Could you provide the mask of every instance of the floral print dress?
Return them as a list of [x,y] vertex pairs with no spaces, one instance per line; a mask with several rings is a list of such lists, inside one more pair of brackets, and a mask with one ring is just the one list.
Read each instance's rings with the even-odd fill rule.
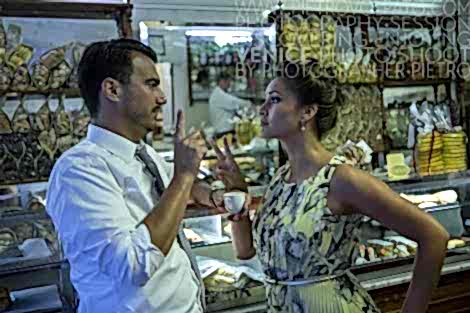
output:
[[314,283],[295,285],[286,285],[271,282],[267,284],[267,295],[269,312],[298,313],[373,313],[380,312],[367,292],[360,285],[357,279],[348,271],[356,254],[357,232],[361,219],[361,215],[333,215],[327,206],[327,196],[330,182],[338,165],[346,163],[346,159],[340,156],[334,156],[330,163],[321,169],[316,176],[311,177],[298,184],[286,182],[290,171],[289,163],[281,167],[268,188],[262,209],[257,213],[253,222],[254,241],[258,257],[265,273],[271,280],[296,282],[307,279],[326,278]]

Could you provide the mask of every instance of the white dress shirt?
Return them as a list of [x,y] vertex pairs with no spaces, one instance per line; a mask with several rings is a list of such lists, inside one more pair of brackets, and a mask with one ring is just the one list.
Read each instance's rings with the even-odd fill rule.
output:
[[[200,297],[201,287],[198,279],[192,269],[189,259],[176,239],[166,257],[151,241],[149,232],[145,224],[141,223],[158,202],[158,197],[153,186],[154,178],[144,170],[145,165],[134,156],[138,145],[118,135],[97,126],[89,125],[86,139],[66,152],[55,164],[49,182],[47,198],[47,210],[52,219],[61,239],[66,257],[71,265],[71,280],[79,295],[80,301],[78,313],[130,312],[195,313],[202,312]],[[146,145],[147,151],[156,163],[166,187],[173,176],[173,167],[162,159],[153,149]]]
[[210,121],[212,125],[215,129],[216,133],[222,133],[234,130],[234,125],[230,121],[234,116],[235,111],[242,107],[251,105],[252,102],[241,99],[229,94],[219,87],[217,86],[213,91],[209,99],[209,113]]

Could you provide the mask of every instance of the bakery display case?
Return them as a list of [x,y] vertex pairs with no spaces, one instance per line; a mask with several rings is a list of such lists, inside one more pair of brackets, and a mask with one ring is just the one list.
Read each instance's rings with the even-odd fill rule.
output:
[[80,141],[85,135],[90,116],[80,101],[80,92],[78,88],[77,69],[80,58],[87,44],[93,41],[107,39],[111,37],[131,37],[130,18],[132,5],[110,1],[98,4],[80,1],[22,1],[2,1],[0,16],[0,160],[0,185],[7,185],[43,181],[47,180],[53,165],[63,151]]
[[77,78],[77,66],[86,45],[93,41],[112,38],[133,36],[130,21],[132,7],[128,2],[104,1],[93,3],[86,1],[34,1],[28,0],[1,1],[0,14],[0,258],[0,285],[1,289],[0,312],[73,312],[76,307],[74,292],[69,279],[68,264],[64,257],[53,225],[44,208],[48,178],[53,165],[63,152],[85,137],[90,117],[80,97]]
[[[407,181],[389,183],[390,187],[406,199],[432,215],[446,228],[452,237],[448,244],[448,249],[440,284],[431,303],[430,312],[439,312],[440,305],[450,308],[447,312],[458,312],[453,300],[458,299],[458,303],[468,303],[467,293],[469,288],[462,284],[460,278],[470,276],[470,247],[469,230],[465,223],[470,213],[470,176],[466,173],[426,177]],[[416,243],[386,228],[376,221],[364,218],[360,231],[360,241],[356,246],[352,272],[357,276],[361,283],[372,295],[383,312],[394,312],[399,309],[410,280],[414,257],[417,249]],[[261,272],[259,267],[235,259],[231,241],[212,244],[202,244],[192,247],[197,256],[202,272],[207,274],[204,279],[206,283],[206,297],[209,312],[236,312],[236,308],[250,308],[257,312],[265,312],[265,298]],[[249,191],[257,200],[252,208],[253,212],[258,208],[264,191],[262,186]],[[222,233],[230,237],[229,229],[222,229]],[[255,273],[246,272],[247,267]]]
[[6,298],[10,299],[9,303],[3,307],[2,312],[34,312],[38,311],[63,312],[72,312],[74,305],[74,297],[68,276],[68,266],[63,256],[60,243],[53,225],[45,210],[45,202],[46,186],[43,184],[33,189],[23,188],[19,185],[15,188],[2,188],[2,194],[0,198],[0,285],[7,294]]

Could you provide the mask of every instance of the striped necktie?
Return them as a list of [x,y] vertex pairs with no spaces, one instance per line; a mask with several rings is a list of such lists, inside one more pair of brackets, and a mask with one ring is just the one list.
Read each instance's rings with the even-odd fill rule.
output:
[[[157,166],[147,151],[145,145],[143,145],[136,150],[136,157],[142,161],[148,171],[155,180],[155,188],[160,198],[165,189],[165,187]],[[205,290],[203,282],[195,257],[192,252],[189,242],[184,234],[182,225],[180,225],[179,230],[177,236],[178,241],[180,245],[187,255],[190,261],[193,270],[199,280],[200,284],[200,291],[201,301],[204,309],[205,305]]]

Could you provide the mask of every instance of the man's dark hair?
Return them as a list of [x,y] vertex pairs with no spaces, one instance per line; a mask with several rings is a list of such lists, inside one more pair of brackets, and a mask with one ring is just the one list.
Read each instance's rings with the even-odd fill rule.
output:
[[154,51],[149,47],[136,40],[128,39],[116,39],[116,40],[96,42],[88,46],[85,50],[79,64],[78,68],[79,88],[92,117],[96,117],[99,110],[99,93],[103,80],[109,77],[115,79],[124,84],[128,84],[133,71],[131,56],[131,52],[139,52],[147,56],[156,63],[157,57]]
[[217,76],[217,82],[219,82],[223,80],[231,80],[231,78],[230,74],[224,71],[220,72]]

